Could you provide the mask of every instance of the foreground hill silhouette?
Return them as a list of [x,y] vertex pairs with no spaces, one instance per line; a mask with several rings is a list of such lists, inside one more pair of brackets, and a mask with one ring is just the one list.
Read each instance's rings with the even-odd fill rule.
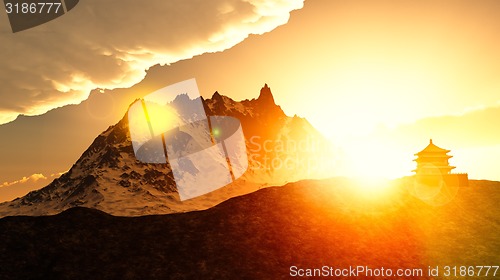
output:
[[[461,189],[453,201],[441,207],[433,207],[409,195],[401,181],[391,183],[385,192],[360,191],[355,183],[343,178],[318,181],[303,181],[279,187],[266,188],[244,196],[233,198],[207,210],[187,213],[136,217],[116,217],[94,209],[74,208],[54,216],[32,217],[7,217],[0,220],[0,274],[3,279],[288,279],[291,265],[306,268],[327,265],[339,268],[360,265],[390,268],[424,268],[439,265],[498,265],[500,261],[500,212],[497,203],[500,198],[500,182],[471,181],[471,187]],[[426,279],[425,275],[413,279]]]

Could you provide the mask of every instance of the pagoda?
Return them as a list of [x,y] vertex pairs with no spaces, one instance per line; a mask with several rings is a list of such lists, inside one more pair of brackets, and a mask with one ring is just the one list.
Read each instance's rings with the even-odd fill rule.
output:
[[451,151],[438,147],[433,142],[431,138],[428,146],[418,153],[416,153],[417,159],[413,159],[417,164],[417,168],[412,171],[419,175],[435,175],[450,174],[451,170],[455,168],[454,166],[450,166],[448,160],[453,157],[447,154]]
[[441,148],[435,145],[431,139],[429,145],[414,155],[418,157],[414,160],[417,164],[415,171],[414,169],[416,179],[421,182],[425,182],[431,184],[438,184],[443,182],[449,184],[468,185],[468,174],[454,174],[450,172],[456,167],[449,165],[449,159],[453,157],[447,154],[451,151],[449,150]]

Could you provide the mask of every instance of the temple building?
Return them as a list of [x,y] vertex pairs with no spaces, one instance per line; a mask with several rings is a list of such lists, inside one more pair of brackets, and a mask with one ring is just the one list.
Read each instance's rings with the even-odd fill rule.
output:
[[449,159],[453,157],[447,154],[451,151],[436,146],[431,139],[429,145],[414,155],[418,157],[414,160],[417,164],[415,171],[414,169],[416,179],[421,182],[428,184],[438,184],[443,182],[447,184],[457,184],[460,186],[464,186],[468,185],[468,174],[454,174],[450,172],[456,167],[449,165]]
[[451,151],[439,147],[433,144],[432,140],[431,138],[429,145],[424,149],[418,153],[416,153],[417,159],[413,160],[417,162],[417,168],[412,171],[419,175],[434,175],[449,174],[454,167],[449,165],[448,161],[452,156],[447,154]]

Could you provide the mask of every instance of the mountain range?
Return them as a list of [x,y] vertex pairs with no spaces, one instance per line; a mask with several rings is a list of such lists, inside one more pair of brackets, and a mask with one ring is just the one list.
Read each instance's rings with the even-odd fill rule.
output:
[[152,214],[162,214],[203,209],[213,206],[231,197],[251,192],[266,186],[277,185],[308,178],[326,177],[330,174],[320,164],[331,158],[328,141],[304,119],[296,116],[288,117],[275,102],[271,91],[267,84],[261,90],[258,98],[239,102],[215,92],[212,97],[202,101],[208,116],[231,116],[240,119],[245,137],[249,161],[249,168],[243,176],[231,184],[214,192],[201,197],[181,202],[176,191],[172,173],[167,164],[146,164],[135,159],[130,137],[127,114],[117,123],[101,133],[68,171],[44,188],[31,192],[23,197],[0,204],[0,216],[21,215],[41,215],[56,214],[69,208],[79,206],[97,209],[114,215],[133,216]]

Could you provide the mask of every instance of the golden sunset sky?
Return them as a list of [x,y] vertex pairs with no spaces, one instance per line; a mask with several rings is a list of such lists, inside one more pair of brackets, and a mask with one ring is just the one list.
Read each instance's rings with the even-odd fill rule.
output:
[[244,42],[221,54],[198,59],[205,68],[199,72],[199,83],[205,93],[217,90],[236,99],[253,98],[258,84],[269,83],[277,101],[289,115],[297,114],[306,118],[345,152],[340,156],[344,162],[334,174],[357,176],[380,176],[393,178],[410,174],[414,166],[413,154],[424,148],[432,137],[436,145],[452,150],[451,164],[457,166],[456,172],[468,172],[471,178],[500,180],[500,168],[497,160],[500,156],[500,39],[500,1],[306,1],[303,9],[293,12],[289,23],[261,36],[252,36]]
[[[436,145],[451,150],[451,162],[459,172],[468,172],[470,178],[500,180],[500,38],[500,1],[421,0],[379,1],[370,0],[336,1],[320,0],[302,1],[220,1],[205,7],[193,6],[181,1],[171,1],[166,10],[125,21],[126,14],[97,12],[97,1],[84,1],[70,13],[39,28],[13,35],[2,17],[2,41],[10,42],[0,47],[4,63],[0,70],[4,87],[0,104],[0,119],[5,122],[20,114],[38,114],[54,107],[85,100],[93,87],[107,89],[95,100],[108,100],[109,110],[87,109],[82,116],[102,120],[100,126],[79,127],[83,142],[56,152],[70,155],[39,171],[28,164],[0,172],[0,182],[11,182],[32,174],[43,173],[46,178],[68,169],[98,133],[122,117],[126,108],[133,100],[120,100],[114,88],[128,88],[144,79],[142,88],[157,88],[190,78],[196,78],[202,95],[209,98],[216,90],[236,100],[255,98],[265,82],[269,84],[277,102],[288,115],[303,116],[343,151],[338,155],[342,162],[331,175],[398,177],[411,174],[413,154],[423,149],[431,137]],[[59,56],[49,43],[38,42],[40,36],[60,43],[64,59],[45,63],[44,57]],[[29,46],[38,50],[28,56],[39,65],[35,70],[18,52],[31,50]],[[122,12],[138,10],[137,6],[124,4]],[[2,146],[14,141],[7,135],[2,135]],[[170,23],[161,21],[167,16],[163,12],[174,18]],[[184,14],[180,17],[175,9],[181,6]],[[24,67],[29,75],[23,76],[18,72]],[[111,23],[103,29],[98,26],[103,22]],[[136,92],[138,96],[149,93],[145,90]],[[56,82],[46,84],[48,77]],[[170,65],[151,67],[157,63]]]
[[[264,80],[270,84],[278,102],[289,115],[297,114],[303,116],[345,150],[345,157],[351,164],[340,166],[341,174],[397,177],[411,174],[413,154],[424,148],[432,137],[437,145],[452,150],[452,164],[456,165],[458,172],[469,172],[472,178],[500,179],[498,160],[500,153],[500,27],[500,1],[306,1],[303,9],[293,13],[289,23],[260,38],[254,38],[228,51],[233,53],[234,62],[216,66],[220,73],[217,80],[222,79],[223,92],[241,92],[250,98],[254,91],[252,85]],[[236,69],[244,67],[243,71],[227,76],[223,69]]]

